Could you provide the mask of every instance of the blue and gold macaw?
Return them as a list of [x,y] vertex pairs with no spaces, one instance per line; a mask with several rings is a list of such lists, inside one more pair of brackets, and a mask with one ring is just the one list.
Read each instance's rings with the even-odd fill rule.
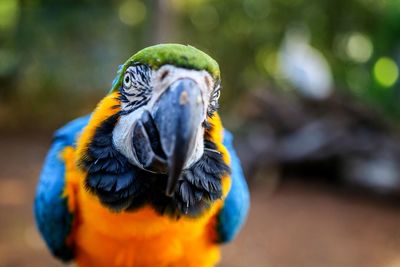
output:
[[175,266],[196,267],[215,266],[220,258],[219,245],[232,240],[237,234],[245,220],[249,206],[249,194],[239,161],[232,145],[232,135],[223,128],[217,112],[220,89],[220,76],[219,67],[215,60],[196,48],[177,44],[163,44],[146,48],[133,55],[119,70],[110,92],[98,105],[91,115],[74,120],[55,133],[53,143],[46,158],[37,189],[34,208],[38,227],[52,254],[64,261],[75,260],[78,267],[148,266],[171,267]]

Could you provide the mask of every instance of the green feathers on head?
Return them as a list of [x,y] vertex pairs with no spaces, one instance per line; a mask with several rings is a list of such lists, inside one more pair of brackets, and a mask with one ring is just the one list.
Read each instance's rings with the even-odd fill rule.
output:
[[146,64],[155,69],[157,69],[164,65],[168,64],[184,68],[198,70],[205,70],[209,72],[212,77],[216,80],[220,80],[220,72],[218,64],[215,60],[205,53],[190,45],[172,44],[160,44],[158,45],[148,47],[136,53],[123,64],[118,71],[117,77],[113,81],[111,92],[116,91],[120,87],[123,75],[127,67],[135,63]]

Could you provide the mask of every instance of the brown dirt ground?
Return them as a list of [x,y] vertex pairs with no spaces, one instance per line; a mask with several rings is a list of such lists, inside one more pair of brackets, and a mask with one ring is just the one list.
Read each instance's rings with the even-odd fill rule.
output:
[[[269,194],[266,182],[261,180],[252,184],[252,206],[248,222],[236,240],[223,248],[223,260],[221,266],[239,267],[244,266],[303,267],[400,267],[400,206],[369,197],[342,191],[323,185],[308,184],[304,182],[285,182],[274,194]],[[47,266],[63,266],[50,256],[36,231],[32,216],[32,202],[36,180],[50,140],[49,136],[16,137],[0,135],[0,267]]]

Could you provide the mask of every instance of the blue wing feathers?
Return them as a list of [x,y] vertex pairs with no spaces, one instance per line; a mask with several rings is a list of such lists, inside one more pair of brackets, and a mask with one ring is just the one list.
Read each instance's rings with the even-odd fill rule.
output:
[[37,188],[34,206],[34,211],[37,225],[46,243],[54,255],[65,261],[71,260],[73,256],[72,248],[67,245],[66,240],[70,233],[72,227],[73,215],[68,210],[67,199],[62,197],[65,185],[65,167],[63,162],[60,157],[60,153],[64,148],[75,144],[76,136],[88,122],[90,116],[85,116],[69,123],[55,132],[52,145],[46,157],[42,171],[39,178],[39,182]]
[[228,242],[235,238],[245,221],[247,216],[250,204],[250,197],[248,188],[239,159],[237,156],[233,146],[233,136],[229,131],[225,130],[224,133],[224,145],[227,149],[230,155],[231,161],[231,177],[232,183],[230,191],[225,200],[224,205],[218,216],[218,228],[219,242]]

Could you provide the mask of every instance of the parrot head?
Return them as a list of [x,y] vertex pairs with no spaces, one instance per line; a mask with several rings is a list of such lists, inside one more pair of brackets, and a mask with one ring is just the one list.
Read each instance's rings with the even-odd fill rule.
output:
[[[209,137],[210,125],[209,121],[218,107],[218,100],[220,93],[220,74],[218,64],[208,55],[194,47],[175,44],[163,44],[145,48],[134,55],[121,66],[115,79],[110,94],[116,102],[112,109],[118,110],[96,123],[91,141],[86,143],[81,158],[81,165],[88,173],[86,184],[88,188],[98,196],[103,204],[117,210],[135,208],[141,204],[150,203],[163,213],[169,210],[172,214],[197,214],[214,200],[221,197],[221,176],[229,170],[216,146]],[[100,105],[94,112],[93,117],[102,110]]]

